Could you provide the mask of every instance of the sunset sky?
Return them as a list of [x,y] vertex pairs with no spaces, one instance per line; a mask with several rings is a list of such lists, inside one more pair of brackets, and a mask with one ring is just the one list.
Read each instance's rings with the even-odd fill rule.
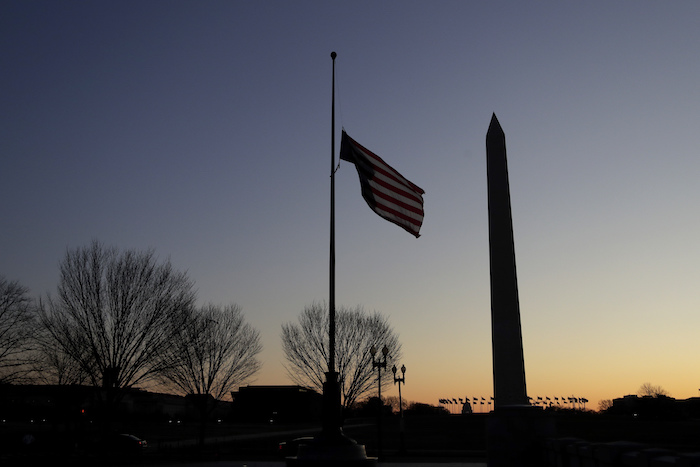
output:
[[528,395],[586,397],[593,409],[602,400],[635,393],[645,381],[661,386],[677,399],[700,395],[700,58],[700,3],[693,1],[502,2],[498,1],[4,1],[0,3],[0,247],[0,274],[29,288],[34,298],[56,292],[59,263],[68,248],[86,246],[94,239],[122,249],[153,249],[196,282],[200,303],[240,304],[248,321],[261,332],[263,368],[253,384],[291,384],[282,365],[281,325],[295,320],[306,305],[328,299],[329,183],[331,147],[331,51],[336,51],[336,162],[342,128],[425,191],[425,218],[419,239],[377,216],[364,204],[354,166],[343,161],[336,175],[336,303],[387,314],[403,345],[407,400],[437,404],[441,397],[491,397],[492,385],[485,135],[494,111],[506,134]]

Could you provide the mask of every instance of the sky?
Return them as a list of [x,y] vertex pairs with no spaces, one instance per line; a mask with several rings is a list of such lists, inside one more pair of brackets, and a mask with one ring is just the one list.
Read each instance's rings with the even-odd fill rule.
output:
[[[331,154],[337,163],[341,128],[425,191],[425,218],[419,239],[374,214],[363,201],[354,166],[343,161],[336,172],[336,305],[359,306],[386,315],[402,341],[406,379],[404,399],[437,405],[440,398],[491,397],[492,379],[485,138],[492,114],[496,113],[506,136],[527,388],[529,396],[585,397],[593,409],[599,401],[636,393],[645,381],[661,386],[677,399],[700,395],[700,249],[696,241],[700,232],[700,131],[700,2],[594,1],[583,2],[423,1],[8,1],[0,2],[0,274],[29,288],[33,298],[56,293],[58,266],[66,251],[98,241],[122,249],[151,250],[195,281],[199,303],[238,304],[261,336],[263,368],[252,384],[291,384],[282,364],[281,325],[295,321],[306,305],[328,300]],[[335,149],[331,147],[332,51],[337,52]],[[399,395],[395,386],[383,394]]]

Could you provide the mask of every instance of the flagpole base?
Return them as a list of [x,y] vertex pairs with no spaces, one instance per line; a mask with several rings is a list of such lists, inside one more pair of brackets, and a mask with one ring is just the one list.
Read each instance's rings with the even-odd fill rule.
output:
[[367,457],[364,445],[325,445],[320,442],[312,444],[300,446],[297,456],[286,458],[286,467],[325,467],[329,466],[340,467],[377,467],[377,459]]
[[326,375],[326,380],[323,386],[323,425],[321,433],[310,443],[299,446],[296,456],[286,458],[286,467],[319,467],[323,466],[354,467],[377,467],[377,458],[367,458],[365,445],[360,445],[342,432],[342,417],[340,399],[340,385],[338,379],[338,373],[329,371]]

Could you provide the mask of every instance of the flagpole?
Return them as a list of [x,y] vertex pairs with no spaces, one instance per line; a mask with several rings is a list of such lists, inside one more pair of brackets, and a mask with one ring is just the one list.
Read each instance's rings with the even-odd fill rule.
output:
[[332,102],[331,135],[331,158],[330,217],[330,239],[329,304],[329,352],[328,373],[335,373],[335,279],[335,175],[335,160],[334,156],[335,148],[335,64],[336,52],[331,52],[332,64]]
[[323,386],[324,411],[323,416],[323,435],[326,440],[332,439],[337,442],[342,437],[341,394],[340,386],[336,369],[336,357],[335,353],[336,331],[335,286],[335,161],[334,155],[335,151],[335,63],[336,53],[332,51],[331,56],[333,63],[332,86],[331,151],[330,222],[330,249],[329,272],[329,345],[328,371],[326,375],[326,380]]
[[331,167],[330,226],[329,297],[329,348],[328,371],[325,375],[326,379],[323,385],[323,400],[322,431],[312,443],[300,445],[296,457],[286,457],[286,467],[321,467],[331,465],[342,465],[348,467],[377,467],[377,459],[367,457],[364,445],[359,445],[353,440],[345,435],[342,430],[341,391],[335,363],[335,217],[335,107],[335,63],[336,53],[332,51],[331,56],[333,61],[331,137]]

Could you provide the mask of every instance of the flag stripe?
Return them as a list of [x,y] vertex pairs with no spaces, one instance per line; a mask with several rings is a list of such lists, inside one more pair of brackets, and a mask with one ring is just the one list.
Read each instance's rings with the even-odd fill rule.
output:
[[413,206],[417,213],[421,213],[423,201],[421,195],[414,191],[408,191],[407,185],[399,184],[394,178],[386,177],[381,171],[375,170],[373,171],[362,168],[357,170],[362,179],[371,182],[373,191],[379,191],[406,203]]
[[411,209],[408,209],[400,203],[381,192],[374,192],[375,198],[375,203],[376,207],[391,212],[398,217],[406,221],[419,226],[422,220],[422,215],[420,212],[416,212]]
[[374,180],[368,180],[368,182],[372,188],[373,193],[381,197],[394,204],[421,216],[423,215],[422,203],[418,202],[409,195],[404,192],[397,191],[380,179],[375,178]]
[[419,230],[421,225],[420,222],[412,221],[406,219],[398,212],[390,208],[383,209],[378,206],[372,209],[375,212],[385,219],[401,227],[415,235]]
[[373,189],[387,193],[390,196],[396,196],[406,203],[411,204],[420,212],[422,209],[422,197],[416,192],[408,189],[406,185],[397,183],[395,179],[384,175],[381,171],[377,170],[371,171],[367,171],[363,169],[357,169],[361,177],[372,182]]
[[365,158],[364,160],[360,160],[360,162],[368,162],[374,170],[395,181],[397,186],[402,186],[407,188],[409,193],[414,193],[418,196],[425,193],[422,189],[406,179],[399,173],[385,162],[378,156],[362,146],[348,136],[348,138],[356,148]]
[[383,218],[400,226],[417,237],[424,217],[422,196],[424,192],[421,188],[409,181],[375,154],[360,145],[343,131],[342,137],[340,158],[355,164],[360,179],[363,197],[372,210]]
[[396,204],[395,200],[383,193],[379,192],[372,192],[372,199],[367,202],[373,210],[382,217],[391,218],[390,220],[395,221],[398,223],[407,223],[414,227],[410,230],[419,229],[422,223],[423,216],[419,213],[413,213],[402,208]]

